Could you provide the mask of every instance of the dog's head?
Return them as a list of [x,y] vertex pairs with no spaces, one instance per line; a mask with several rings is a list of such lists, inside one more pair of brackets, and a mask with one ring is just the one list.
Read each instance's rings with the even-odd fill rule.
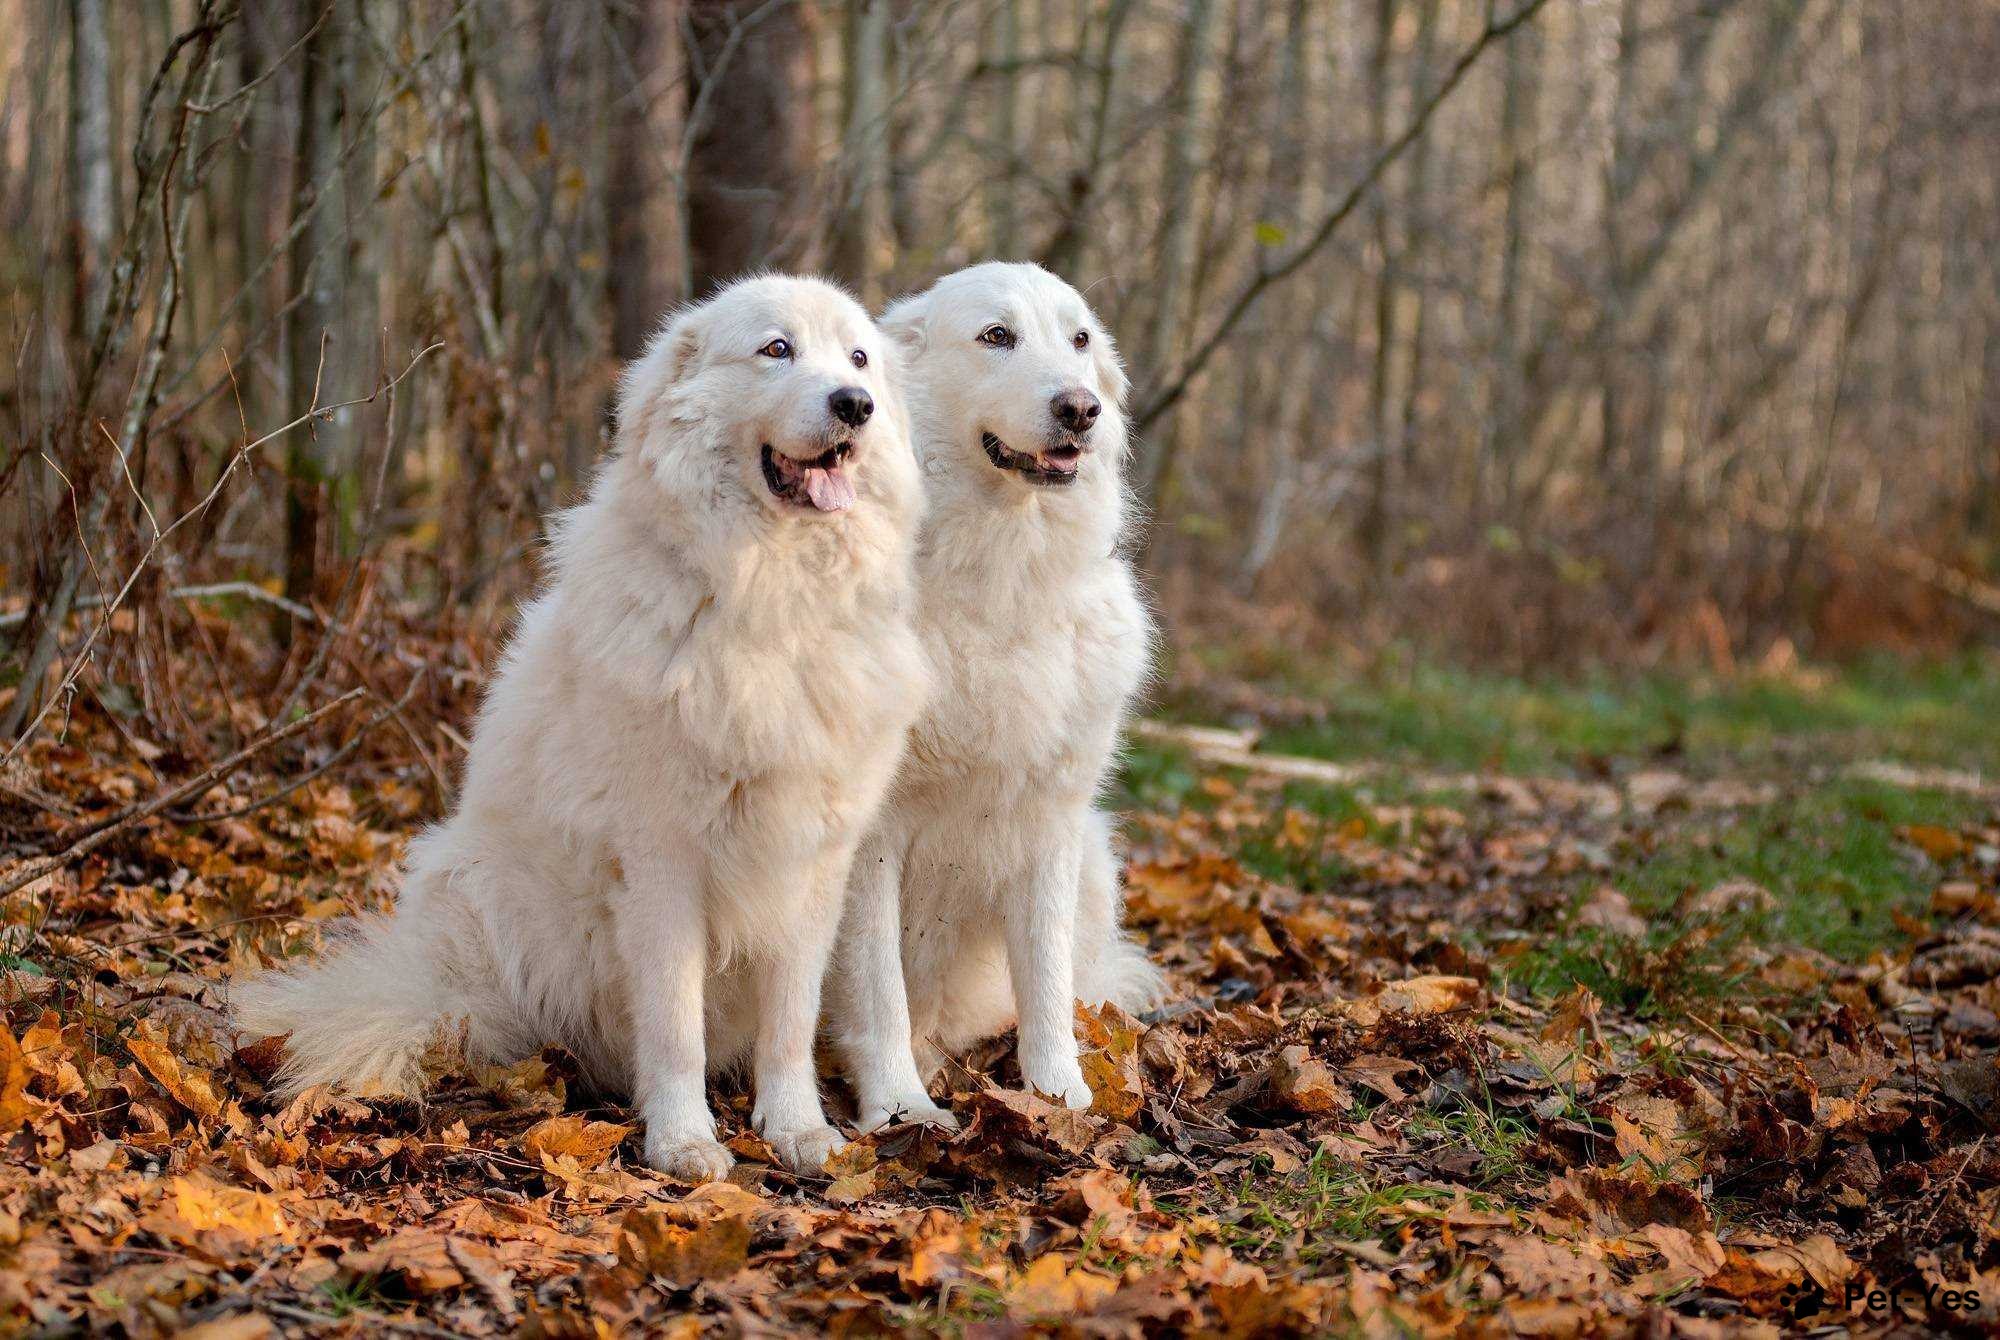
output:
[[814,278],[765,274],[737,281],[674,317],[624,376],[619,405],[620,448],[636,455],[669,492],[717,506],[748,499],[776,516],[821,519],[846,512],[905,466],[894,458],[908,456],[907,435],[885,374],[885,341],[865,311],[838,287]]
[[923,293],[892,304],[881,324],[902,349],[912,388],[923,398],[928,435],[942,433],[947,440],[924,445],[990,474],[1005,487],[1057,490],[1094,478],[1114,481],[1127,442],[1122,402],[1129,385],[1110,338],[1080,294],[1062,279],[1030,263],[987,263],[948,275]]

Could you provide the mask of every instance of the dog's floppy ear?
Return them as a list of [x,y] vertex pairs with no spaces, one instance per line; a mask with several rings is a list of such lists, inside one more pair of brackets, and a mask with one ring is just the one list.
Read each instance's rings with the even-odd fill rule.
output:
[[906,356],[920,351],[923,346],[925,328],[929,305],[928,294],[921,294],[899,300],[889,306],[876,324],[895,344],[900,352]]
[[699,310],[680,312],[656,338],[655,349],[662,357],[662,364],[668,380],[676,382],[686,376],[701,351],[702,337],[698,320]]
[[678,311],[652,337],[643,353],[622,370],[616,415],[618,440],[624,449],[645,453],[673,387],[690,373],[704,346],[700,308]]
[[637,396],[662,391],[680,381],[690,372],[702,349],[701,308],[688,308],[674,313],[662,327],[656,331],[639,357],[625,367],[622,377],[621,401],[630,402]]
[[1094,365],[1101,384],[1122,409],[1130,388],[1130,382],[1114,343],[1108,332],[1100,329],[1090,346]]

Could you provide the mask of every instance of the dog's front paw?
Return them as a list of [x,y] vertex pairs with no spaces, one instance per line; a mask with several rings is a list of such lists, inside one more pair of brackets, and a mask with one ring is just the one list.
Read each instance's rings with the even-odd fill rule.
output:
[[910,1125],[927,1125],[952,1132],[960,1128],[957,1119],[949,1110],[933,1103],[927,1094],[917,1093],[864,1107],[859,1117],[856,1129],[864,1135],[894,1122]]
[[822,1124],[788,1131],[766,1131],[763,1136],[787,1169],[798,1174],[818,1174],[823,1172],[828,1158],[847,1143],[841,1133],[831,1125]]
[[1075,1060],[1071,1059],[1066,1062],[1037,1066],[1023,1065],[1023,1078],[1028,1088],[1057,1100],[1073,1110],[1084,1110],[1091,1106],[1093,1095]]
[[710,1138],[681,1139],[669,1137],[657,1140],[649,1135],[645,1144],[645,1153],[648,1164],[667,1176],[684,1182],[705,1183],[724,1180],[734,1165],[734,1157],[727,1148]]

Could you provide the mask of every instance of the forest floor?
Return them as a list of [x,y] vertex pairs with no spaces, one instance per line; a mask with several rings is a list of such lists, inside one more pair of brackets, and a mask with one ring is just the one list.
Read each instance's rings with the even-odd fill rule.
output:
[[[417,765],[352,762],[244,815],[209,817],[270,793],[326,754],[263,758],[7,900],[0,1045],[0,1331],[183,1334],[1065,1333],[1658,1335],[1992,1327],[2000,1318],[2000,790],[2000,679],[1975,665],[1938,672],[1548,687],[1427,672],[1390,681],[1242,686],[1214,668],[1185,676],[1136,743],[1114,799],[1128,820],[1130,921],[1174,978],[1174,1003],[1146,1019],[1084,1011],[1094,1109],[1075,1114],[1014,1090],[1010,1039],[985,1046],[946,1078],[963,1133],[894,1129],[850,1146],[824,1179],[786,1175],[749,1130],[741,1091],[714,1093],[739,1166],[728,1184],[679,1187],[642,1165],[634,1113],[583,1086],[557,1050],[502,1071],[439,1057],[437,1089],[421,1107],[310,1094],[286,1106],[263,1096],[274,1048],[232,1039],[221,1014],[229,974],[312,946],[333,915],[386,899],[400,846],[437,800]],[[0,871],[161,790],[175,763],[118,712],[91,707],[0,783]]]

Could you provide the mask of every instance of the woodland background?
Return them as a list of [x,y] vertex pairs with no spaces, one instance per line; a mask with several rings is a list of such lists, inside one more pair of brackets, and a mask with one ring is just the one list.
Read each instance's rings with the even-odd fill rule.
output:
[[[2000,1328],[2000,269],[2000,4],[1986,0],[371,0],[0,0],[0,1322],[0,1335],[1020,1334],[1777,1336]],[[713,1085],[734,1179],[691,1192],[644,1167],[636,1115],[553,1048],[501,1070],[440,1049],[424,1106],[267,1092],[280,1043],[236,1036],[225,1011],[235,977],[319,948],[327,925],[393,898],[404,841],[449,806],[474,702],[533,569],[543,517],[577,494],[606,445],[616,372],[670,307],[753,265],[825,269],[874,303],[986,257],[1036,258],[1089,291],[1134,372],[1136,554],[1169,630],[1159,683],[1105,792],[1127,837],[1127,922],[1172,982],[1163,1010],[1081,1012],[1088,1114],[1021,1093],[1010,1036],[971,1049],[936,1085],[966,1131],[890,1130],[855,1141],[822,1179],[787,1175],[752,1131],[741,1085]]]
[[[7,675],[30,682],[5,716],[14,737],[91,636],[92,675],[144,650],[111,621],[69,618],[93,602],[137,612],[164,588],[242,581],[325,614],[365,558],[368,587],[402,607],[490,624],[528,580],[541,515],[573,496],[604,445],[613,374],[671,306],[750,266],[820,268],[877,302],[983,257],[1034,258],[1090,291],[1135,373],[1136,487],[1152,519],[1137,542],[1170,624],[1188,636],[1372,651],[1391,645],[1507,668],[1839,656],[1883,645],[1937,652],[1992,630],[2000,547],[2000,10],[1982,0],[1170,0],[1019,0],[709,3],[315,0],[0,0],[0,323],[0,554],[9,593]],[[161,606],[156,634],[189,616]]]

